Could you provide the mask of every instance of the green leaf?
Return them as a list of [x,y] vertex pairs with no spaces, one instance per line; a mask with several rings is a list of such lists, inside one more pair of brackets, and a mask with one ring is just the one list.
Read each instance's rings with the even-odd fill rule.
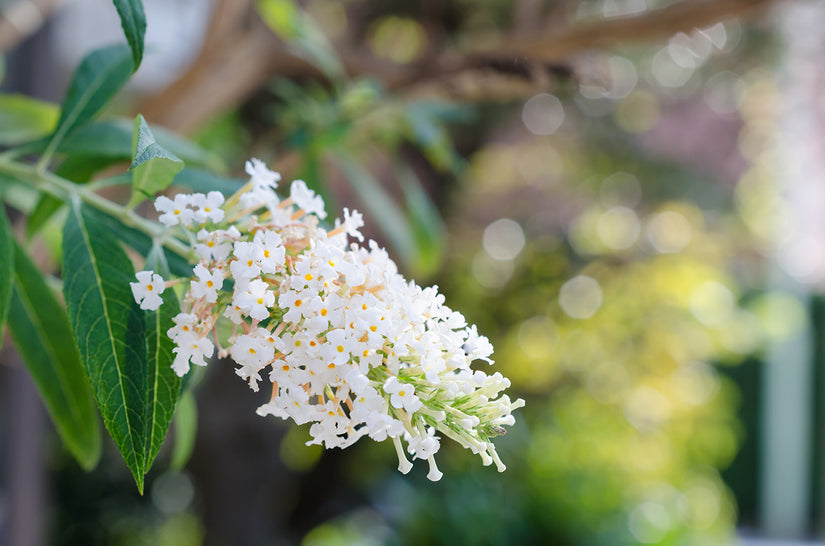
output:
[[[174,291],[170,289],[164,292],[163,297],[164,302],[158,310],[145,313],[146,327],[148,386],[147,399],[147,433],[146,438],[144,472],[148,472],[167,434],[181,390],[181,380],[170,367],[174,359],[173,349],[175,345],[166,332],[175,325],[172,318],[181,311]],[[164,269],[154,268],[159,272]]]
[[150,198],[170,185],[174,177],[185,166],[181,160],[158,144],[142,115],[137,115],[134,124],[134,134],[133,139],[136,143],[134,159],[130,168],[133,172],[132,184],[133,190],[128,206],[132,207],[146,198]]
[[429,196],[425,191],[417,177],[411,169],[402,167],[398,174],[398,178],[404,197],[407,213],[416,245],[416,259],[412,265],[414,276],[429,276],[436,272],[441,264],[445,248],[444,240],[445,228],[442,218]]
[[411,228],[403,213],[380,183],[365,169],[348,154],[342,152],[334,155],[335,159],[366,209],[371,218],[375,220],[393,248],[407,265],[414,261],[416,252],[415,239]]
[[0,146],[12,146],[48,135],[54,130],[59,114],[59,109],[57,105],[21,95],[2,94],[0,98]]
[[14,241],[11,228],[2,203],[0,201],[0,345],[2,345],[2,333],[9,307],[13,283],[14,261]]
[[146,20],[142,2],[141,0],[112,0],[121,19],[121,24],[128,43],[131,49],[134,68],[133,71],[137,70],[141,63],[144,47],[144,40],[146,28]]
[[[64,139],[57,151],[74,156],[96,156],[122,160],[133,160],[134,145],[132,141],[134,130],[134,120],[123,118],[114,118],[93,122],[78,128]],[[224,172],[226,167],[223,161],[217,156],[192,142],[158,126],[150,127],[158,144],[188,164],[202,167],[219,172]]]
[[48,158],[71,130],[81,125],[98,113],[127,81],[132,72],[133,62],[129,48],[123,45],[116,45],[95,50],[84,58],[74,75],[67,92],[56,129],[44,154]]
[[178,471],[182,470],[189,460],[194,449],[197,432],[198,421],[196,400],[191,390],[187,390],[182,394],[178,403],[174,421],[175,440],[170,463],[170,469]]
[[86,370],[106,427],[118,447],[135,479],[138,489],[142,494],[147,457],[147,447],[152,445],[154,398],[156,392],[149,384],[151,374],[147,369],[147,340],[144,314],[133,299],[129,283],[134,281],[134,272],[129,258],[105,228],[87,213],[77,199],[70,208],[63,235],[63,267],[64,293],[71,325],[77,342],[81,360]]
[[345,79],[346,72],[332,45],[323,31],[310,15],[303,11],[291,0],[257,0],[257,7],[258,12],[263,21],[280,37],[287,43],[294,54],[304,59],[316,67],[333,81],[341,81]]
[[95,467],[100,457],[101,447],[98,420],[89,388],[73,337],[66,312],[46,283],[41,273],[20,248],[16,246],[14,259],[15,271],[13,276],[15,283],[9,320],[9,330],[17,348],[34,381],[55,426],[65,445],[83,468],[88,471]]

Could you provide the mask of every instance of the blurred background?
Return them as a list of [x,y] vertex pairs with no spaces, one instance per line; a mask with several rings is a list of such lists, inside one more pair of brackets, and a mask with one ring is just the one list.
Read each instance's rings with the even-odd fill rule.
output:
[[[140,497],[112,444],[95,472],[84,474],[61,446],[28,378],[5,342],[0,365],[0,543],[80,545],[349,545],[353,544],[762,545],[825,543],[825,64],[825,4],[816,0],[425,0],[414,2],[375,0],[144,0],[148,20],[146,60],[109,116],[144,114],[149,122],[188,136],[214,155],[217,175],[241,178],[243,161],[258,156],[289,179],[301,177],[324,196],[331,212],[348,205],[364,212],[367,229],[420,285],[435,284],[496,346],[496,367],[513,381],[510,393],[528,402],[498,447],[509,470],[500,475],[457,446],[443,446],[438,459],[446,477],[434,484],[419,464],[408,477],[397,474],[392,447],[365,440],[343,452],[304,446],[307,430],[253,413],[261,402],[223,361],[196,378],[173,429]],[[117,16],[108,0],[0,0],[1,90],[60,103],[68,79],[82,56],[101,44],[123,40]],[[195,442],[189,461],[173,459],[187,442]],[[198,423],[195,437],[180,432]]]

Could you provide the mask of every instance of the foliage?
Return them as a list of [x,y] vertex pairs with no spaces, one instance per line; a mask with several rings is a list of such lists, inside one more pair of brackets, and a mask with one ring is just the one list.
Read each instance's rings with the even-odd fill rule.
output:
[[[9,147],[0,158],[0,171],[4,177],[3,194],[28,218],[28,234],[35,235],[62,205],[68,208],[62,232],[62,280],[66,309],[59,303],[50,278],[36,266],[28,248],[14,241],[4,212],[0,217],[0,249],[2,268],[0,291],[0,326],[7,318],[13,340],[35,382],[64,443],[85,470],[93,469],[101,456],[101,445],[95,401],[105,426],[123,456],[141,493],[144,479],[164,440],[180,394],[180,379],[171,371],[172,343],[166,334],[179,307],[173,294],[158,311],[144,312],[135,302],[128,285],[134,277],[132,256],[135,252],[160,271],[168,270],[165,252],[171,251],[172,264],[186,254],[186,246],[165,236],[162,227],[83,187],[97,171],[132,156],[132,205],[167,187],[183,167],[183,161],[160,145],[141,116],[126,133],[117,120],[96,121],[96,117],[138,67],[142,58],[145,23],[141,1],[115,1],[129,46],[115,45],[90,52],[81,62],[67,91],[58,116],[56,107],[18,96],[0,96],[4,118],[2,143]],[[195,145],[161,132],[165,143],[195,165],[214,164],[216,160]],[[34,194],[29,206],[18,206],[15,194]],[[115,175],[109,184],[121,184],[125,181]]]

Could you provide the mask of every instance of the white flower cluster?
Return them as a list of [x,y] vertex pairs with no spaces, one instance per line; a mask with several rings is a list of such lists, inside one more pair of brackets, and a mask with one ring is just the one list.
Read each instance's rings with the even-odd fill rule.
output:
[[[354,243],[347,247],[348,235],[361,240],[362,215],[346,209],[329,232],[318,225],[325,216],[323,200],[299,180],[292,183],[289,198],[281,201],[275,192],[280,176],[255,159],[246,164],[251,181],[225,203],[220,193],[179,195],[173,200],[161,197],[155,202],[164,224],[180,224],[189,229],[199,260],[183,300],[185,311],[174,318],[175,326],[168,333],[176,344],[173,367],[178,376],[187,373],[191,363],[203,366],[218,347],[218,356],[230,356],[237,364],[236,372],[256,392],[264,374],[272,385],[271,400],[258,408],[258,414],[290,418],[298,424],[310,423],[311,442],[344,449],[365,435],[379,442],[391,437],[399,458],[399,471],[406,473],[412,466],[402,449],[402,437],[411,456],[429,461],[431,481],[441,477],[433,456],[440,448],[440,436],[448,436],[481,456],[485,465],[495,462],[500,472],[505,469],[490,439],[504,433],[503,426],[515,423],[511,412],[524,404],[501,393],[511,383],[499,373],[490,374],[470,368],[473,360],[491,361],[492,346],[462,315],[446,306],[436,287],[422,288],[404,280],[385,251],[371,240],[366,248]],[[132,286],[136,298],[145,309],[160,306],[158,275],[142,271]],[[216,323],[222,318],[233,322],[232,334],[220,341]]]

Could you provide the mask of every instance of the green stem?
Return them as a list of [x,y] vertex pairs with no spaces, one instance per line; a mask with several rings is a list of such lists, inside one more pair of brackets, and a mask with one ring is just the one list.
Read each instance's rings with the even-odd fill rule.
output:
[[136,229],[144,233],[165,247],[183,256],[191,255],[191,249],[180,241],[168,235],[169,230],[163,226],[142,217],[123,206],[104,198],[88,189],[47,171],[40,172],[37,166],[10,160],[0,157],[0,172],[32,183],[32,187],[37,190],[51,195],[65,201],[69,201],[73,196],[77,196],[83,202],[115,218],[128,227]]

